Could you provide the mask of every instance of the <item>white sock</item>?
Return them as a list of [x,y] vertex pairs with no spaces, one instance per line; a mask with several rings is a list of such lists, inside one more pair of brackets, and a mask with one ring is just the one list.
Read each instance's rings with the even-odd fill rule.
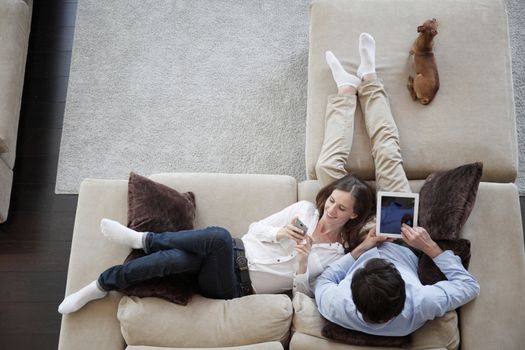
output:
[[339,61],[331,51],[326,51],[325,56],[327,62],[332,72],[333,77],[338,87],[348,85],[352,86],[356,88],[361,82],[358,77],[346,72]]
[[362,79],[364,75],[371,73],[375,73],[375,40],[370,34],[366,33],[361,33],[359,40],[359,52],[361,60],[360,65],[357,71],[357,76]]
[[143,249],[143,237],[144,233],[135,231],[123,225],[116,221],[104,218],[101,221],[100,225],[102,233],[110,240],[123,245],[136,249]]
[[95,280],[80,290],[66,297],[63,301],[58,308],[59,313],[64,314],[68,314],[77,311],[90,301],[102,298],[107,295],[108,292],[100,289],[97,284],[97,281]]

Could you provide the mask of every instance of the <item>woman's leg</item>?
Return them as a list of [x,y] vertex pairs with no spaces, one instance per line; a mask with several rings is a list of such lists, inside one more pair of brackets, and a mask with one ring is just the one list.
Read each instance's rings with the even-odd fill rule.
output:
[[[221,299],[229,299],[239,296],[238,289],[238,284],[234,269],[232,239],[228,231],[217,227],[212,227],[202,230],[181,231],[176,233],[146,234],[144,249],[151,254],[132,260],[125,264],[113,266],[102,273],[96,281],[91,283],[79,291],[67,297],[59,307],[59,312],[64,314],[76,311],[88,302],[105,296],[108,291],[112,290],[123,289],[129,286],[155,277],[159,277],[186,272],[193,272],[198,274],[198,281],[201,294],[207,297]],[[108,237],[112,237],[111,232]]]
[[180,231],[176,233],[150,234],[146,235],[144,250],[148,253],[160,252],[173,248],[197,255],[203,258],[198,273],[198,281],[201,294],[207,297],[218,299],[230,299],[239,296],[238,284],[237,277],[235,273],[234,256],[232,238],[230,234],[226,229],[218,227],[210,227],[200,230]]
[[370,139],[375,167],[377,190],[401,192],[411,192],[409,184],[404,170],[399,141],[399,133],[394,119],[392,115],[387,95],[383,85],[377,78],[375,71],[375,40],[368,34],[362,33],[359,40],[361,60],[366,69],[358,70],[358,74],[365,80],[358,88],[359,101],[365,121],[366,129]]
[[[228,231],[219,227],[209,227],[205,229],[160,233],[145,233],[137,232],[113,220],[103,219],[101,223],[101,230],[107,238],[118,243],[135,248],[141,248],[149,255],[131,261],[125,265],[119,265],[107,270],[99,281],[99,285],[106,290],[122,289],[130,285],[150,278],[185,272],[198,272],[198,277],[201,294],[208,297],[222,299],[228,299],[236,296],[238,285],[234,268],[234,259],[232,237]],[[200,263],[195,259],[201,259]]]
[[125,264],[111,267],[100,274],[99,278],[78,291],[66,297],[59,307],[59,312],[63,314],[68,314],[77,311],[90,301],[102,298],[106,295],[108,291],[115,290],[124,289],[134,284],[156,277],[160,277],[172,274],[186,272],[193,272],[197,273],[202,262],[203,258],[193,253],[189,253],[176,249],[172,249],[157,252],[130,261]]
[[106,291],[117,290],[121,290],[133,285],[156,277],[160,277],[182,273],[198,273],[203,259],[201,256],[181,250],[173,248],[173,249],[159,251],[131,260],[124,264],[111,267],[101,273],[98,279],[98,284],[100,288]]
[[341,178],[347,174],[346,166],[351,149],[354,130],[354,119],[357,101],[356,92],[357,87],[360,82],[359,78],[350,74],[345,71],[335,56],[329,50],[326,54],[326,60],[331,69],[335,81],[338,87],[338,94],[329,96],[325,116],[325,128],[323,144],[320,153],[316,166],[316,175],[322,187],[327,185],[332,182]]
[[146,234],[144,250],[148,255],[132,260],[125,264],[112,267],[102,273],[98,280],[99,285],[106,290],[124,289],[129,286],[152,278],[188,272],[197,273],[200,292],[207,297],[219,299],[228,299],[236,297],[238,284],[234,268],[234,259],[232,237],[228,231],[219,227],[209,227],[201,230],[190,230],[171,233]]

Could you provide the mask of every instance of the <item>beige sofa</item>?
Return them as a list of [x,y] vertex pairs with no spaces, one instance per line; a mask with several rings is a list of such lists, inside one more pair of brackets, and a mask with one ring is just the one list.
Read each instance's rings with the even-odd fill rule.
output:
[[[360,31],[368,31],[376,38],[378,71],[390,95],[393,113],[399,125],[406,168],[413,191],[419,191],[426,176],[433,171],[448,169],[474,161],[484,161],[484,174],[475,206],[460,235],[472,241],[471,271],[482,285],[480,297],[456,311],[430,322],[415,333],[411,349],[456,349],[460,341],[462,349],[522,349],[525,343],[521,325],[525,324],[525,260],[518,192],[514,184],[517,171],[517,154],[508,40],[504,2],[500,0],[467,1],[463,0],[314,0],[311,5],[307,133],[306,147],[308,180],[298,183],[292,177],[273,175],[195,174],[156,174],[152,179],[182,191],[194,191],[197,199],[197,226],[220,225],[238,237],[245,233],[250,223],[277,211],[298,200],[312,200],[320,186],[315,179],[315,164],[322,140],[324,108],[327,96],[336,89],[324,59],[324,51],[330,49],[340,58],[345,66],[356,69],[358,64],[357,39]],[[130,298],[113,292],[109,297],[92,302],[78,312],[63,317],[59,349],[136,349],[147,350],[172,348],[289,349],[362,349],[324,339],[321,334],[323,323],[313,299],[298,293],[291,299],[283,295],[256,295],[228,301],[217,301],[196,297],[188,306],[183,307],[152,298]],[[65,295],[70,294],[96,278],[103,269],[123,261],[129,251],[105,240],[99,230],[100,218],[107,217],[127,223],[127,181],[87,179],[81,184]],[[406,87],[408,50],[420,21],[435,16],[440,22],[440,32],[436,39],[436,52],[442,83],[439,93],[430,106],[424,107],[411,101]],[[374,179],[374,170],[362,116],[356,116],[356,135],[349,168],[366,179]]]
[[[228,301],[215,301],[196,296],[186,308],[155,298],[129,298],[113,292],[110,297],[90,303],[78,312],[63,317],[59,349],[122,349],[134,346],[192,348],[250,346],[255,349],[280,348],[287,345],[291,334],[290,349],[359,349],[325,340],[320,334],[323,321],[316,309],[314,300],[302,294],[295,295],[293,301],[286,295],[256,295]],[[525,323],[525,267],[523,241],[517,190],[513,184],[484,183],[480,185],[476,205],[461,235],[471,240],[473,248],[470,270],[478,278],[482,291],[480,298],[462,308],[458,325],[455,313],[447,314],[444,320],[433,320],[415,334],[413,348],[456,349],[460,336],[463,349],[481,349],[490,348],[519,349],[525,342],[525,336],[518,325]],[[226,227],[235,236],[241,236],[251,222],[268,215],[298,200],[312,200],[319,187],[318,182],[313,180],[299,183],[289,176],[214,174],[155,174],[152,179],[182,191],[194,191],[198,205],[196,227],[215,225]],[[106,240],[99,231],[100,218],[107,217],[126,223],[127,217],[127,180],[85,180],[81,185],[73,238],[66,292],[70,294],[96,278],[103,269],[123,261],[129,250]],[[423,181],[411,181],[414,190],[418,191]]]
[[32,9],[32,0],[0,0],[0,223],[6,221],[8,213],[13,179],[13,170],[16,154],[16,146],[20,108],[21,103],[28,44],[30,30]]

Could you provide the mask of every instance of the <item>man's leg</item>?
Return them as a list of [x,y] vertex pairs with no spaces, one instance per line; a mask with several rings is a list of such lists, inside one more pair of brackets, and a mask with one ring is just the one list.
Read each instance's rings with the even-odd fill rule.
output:
[[382,83],[378,80],[375,71],[375,41],[369,34],[363,33],[359,39],[359,50],[362,62],[358,72],[363,82],[358,88],[358,95],[364,118],[366,127],[371,143],[376,175],[376,187],[378,191],[411,192],[409,184],[404,170],[399,141],[399,133],[391,111],[387,95]]
[[354,130],[354,119],[357,101],[356,90],[360,82],[359,78],[346,72],[337,59],[329,50],[326,54],[326,60],[331,69],[335,81],[338,87],[338,94],[329,96],[325,115],[324,136],[323,144],[320,153],[316,166],[316,174],[318,179],[323,187],[343,177],[347,174],[346,166],[351,149]]

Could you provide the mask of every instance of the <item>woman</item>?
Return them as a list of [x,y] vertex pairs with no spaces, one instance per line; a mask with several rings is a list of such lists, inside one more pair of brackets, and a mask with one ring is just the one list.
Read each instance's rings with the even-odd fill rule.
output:
[[[326,266],[357,246],[361,240],[364,225],[371,217],[374,204],[374,193],[367,185],[356,177],[346,173],[344,166],[349,155],[353,133],[353,120],[357,101],[356,92],[363,86],[372,86],[371,92],[363,88],[363,95],[379,97],[367,105],[366,113],[368,131],[368,114],[379,111],[381,115],[370,120],[380,120],[383,125],[394,124],[391,128],[379,127],[378,132],[390,136],[371,138],[379,186],[386,181],[391,181],[391,174],[398,176],[392,168],[396,169],[400,155],[396,158],[395,149],[388,154],[380,147],[376,147],[377,141],[396,143],[395,124],[384,110],[389,105],[384,103],[380,108],[376,105],[386,96],[375,74],[375,43],[370,35],[361,34],[360,47],[361,64],[357,72],[363,80],[346,72],[334,56],[329,51],[326,58],[338,87],[338,95],[330,97],[327,106],[325,137],[316,170],[323,187],[317,195],[315,204],[305,201],[298,202],[267,218],[250,225],[249,231],[241,238],[244,244],[252,286],[257,293],[277,293],[293,289],[313,296],[313,283]],[[197,273],[200,293],[207,297],[221,299],[235,298],[242,295],[238,278],[235,272],[232,236],[224,229],[213,226],[205,229],[159,234],[136,232],[114,221],[102,219],[101,230],[109,239],[136,249],[143,249],[148,255],[108,269],[101,274],[98,279],[65,299],[59,307],[59,313],[66,314],[76,311],[90,301],[104,297],[108,291],[125,288],[130,285],[155,277],[185,272]],[[386,237],[376,237],[373,228],[366,238],[380,244]],[[309,228],[306,234],[293,224],[297,217]]]
[[[350,174],[321,189],[316,198],[316,205],[307,201],[300,201],[265,219],[252,224],[243,239],[252,285],[256,293],[277,293],[286,291],[292,288],[312,295],[313,287],[307,271],[310,266],[314,266],[312,276],[318,276],[328,264],[345,254],[352,246],[352,241],[368,218],[373,206],[374,196],[369,187]],[[104,297],[108,291],[122,289],[150,278],[186,272],[195,273],[198,279],[199,291],[203,296],[218,299],[229,299],[242,296],[237,275],[235,271],[232,238],[228,231],[219,227],[210,227],[200,230],[179,231],[175,234],[167,233],[148,233],[136,232],[115,221],[104,218],[101,222],[101,232],[111,240],[135,249],[143,249],[148,255],[130,261],[124,265],[113,266],[102,273],[99,278],[77,292],[65,298],[59,307],[59,313],[66,314],[76,311],[90,301]],[[308,226],[308,232],[304,235],[300,229],[293,225],[296,217]]]

